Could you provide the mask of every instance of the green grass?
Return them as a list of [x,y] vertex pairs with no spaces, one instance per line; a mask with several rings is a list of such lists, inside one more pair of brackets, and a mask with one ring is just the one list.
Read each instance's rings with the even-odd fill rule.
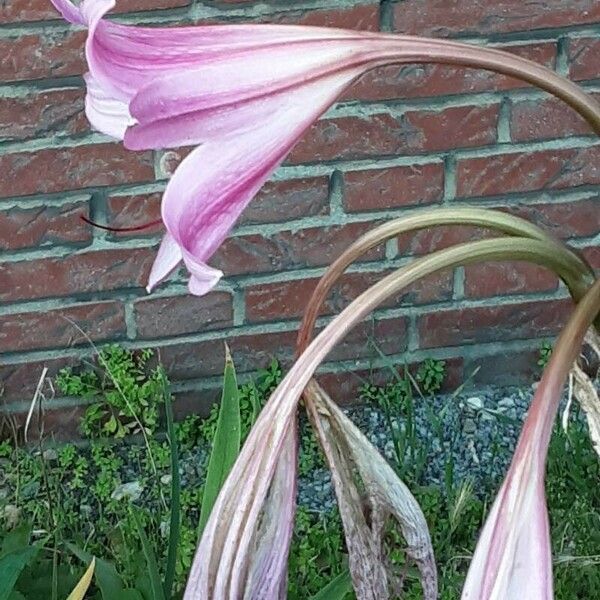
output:
[[[41,548],[33,563],[26,568],[17,586],[27,600],[46,597],[51,586],[60,593],[73,585],[85,568],[69,549],[71,543],[116,565],[126,584],[133,585],[145,578],[149,546],[155,553],[160,570],[166,563],[171,485],[169,477],[171,455],[168,442],[157,433],[165,398],[160,370],[151,363],[148,352],[138,356],[113,348],[102,363],[77,372],[62,372],[60,380],[61,389],[92,401],[94,407],[83,427],[92,439],[88,446],[63,445],[44,461],[37,453],[13,448],[11,441],[0,442],[0,491],[0,530],[8,530],[17,522],[31,525]],[[471,555],[488,508],[501,481],[491,482],[489,489],[474,490],[468,482],[454,482],[450,476],[442,486],[423,486],[423,460],[427,460],[411,422],[414,387],[424,394],[436,393],[442,383],[445,365],[427,360],[412,381],[405,372],[383,387],[365,384],[361,396],[386,411],[389,422],[399,417],[408,425],[394,441],[398,470],[421,504],[430,528],[439,571],[441,599],[458,599]],[[582,420],[575,418],[567,435],[557,428],[551,441],[548,464],[547,493],[554,547],[556,599],[595,598],[600,583],[600,467]],[[321,515],[299,508],[289,564],[289,600],[305,600],[318,592],[344,570],[347,563],[340,519],[336,511]],[[176,597],[180,597],[197,541],[197,528],[204,489],[183,473],[181,494],[181,526],[179,552],[175,566]],[[256,414],[282,376],[275,361],[249,383],[239,386],[242,437],[246,436]],[[215,408],[205,420],[193,415],[176,426],[176,436],[181,456],[198,456],[197,447],[208,445],[214,436],[218,415]],[[129,498],[115,499],[112,492],[122,481],[125,464],[133,466],[143,492],[134,503],[140,510],[133,515]],[[307,474],[324,463],[311,431],[302,428],[299,472]],[[403,544],[396,531],[389,530],[387,540],[390,560],[400,567],[404,565]],[[407,568],[403,598],[421,599],[420,585],[411,564]],[[123,430],[139,432],[136,445],[121,438]],[[149,544],[142,548],[136,519],[144,531]],[[144,399],[139,412],[130,410],[140,398]],[[118,427],[105,426],[114,414]],[[0,532],[0,546],[8,537]],[[399,460],[410,455],[410,462]]]

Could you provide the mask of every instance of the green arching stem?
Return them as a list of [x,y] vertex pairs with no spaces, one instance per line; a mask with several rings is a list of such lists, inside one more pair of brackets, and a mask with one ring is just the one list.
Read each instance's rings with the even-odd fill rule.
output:
[[538,264],[551,267],[551,256],[557,254],[563,256],[571,265],[571,274],[568,279],[563,279],[573,297],[577,301],[583,297],[594,280],[594,272],[584,259],[569,248],[563,243],[529,221],[504,212],[472,207],[426,209],[407,217],[396,219],[383,224],[368,232],[351,245],[329,268],[318,284],[309,302],[299,331],[297,345],[297,356],[305,349],[312,336],[316,320],[322,305],[336,281],[353,262],[367,251],[389,239],[404,233],[440,226],[456,225],[481,227],[512,236],[534,240],[543,241],[548,245],[547,260]]

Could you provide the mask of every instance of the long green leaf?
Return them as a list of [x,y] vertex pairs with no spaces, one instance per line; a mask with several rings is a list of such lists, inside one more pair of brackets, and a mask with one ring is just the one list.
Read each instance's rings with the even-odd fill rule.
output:
[[148,579],[152,596],[152,600],[166,600],[155,554],[146,535],[140,518],[137,509],[133,508],[132,511],[133,518],[141,541],[142,549],[146,562],[148,574]]
[[220,490],[232,467],[239,453],[241,444],[241,421],[239,395],[234,364],[228,347],[225,346],[226,356],[222,397],[218,420],[205,485],[199,524],[199,536],[201,536]]
[[312,596],[311,600],[344,600],[348,594],[353,591],[352,583],[350,573],[348,569],[345,569],[342,573],[335,578],[321,590],[316,595]]
[[[124,590],[124,584],[117,572],[115,566],[105,560],[96,558],[95,577],[96,584],[102,595],[103,600],[110,600],[122,597]],[[89,563],[93,557],[91,554],[83,550],[72,544],[67,544],[68,549],[78,558],[85,563]]]
[[8,532],[4,537],[0,550],[0,558],[8,554],[17,550],[22,550],[30,546],[30,540],[32,528],[30,523],[25,522]]
[[7,600],[10,596],[19,577],[24,568],[35,558],[39,550],[38,546],[31,546],[8,553],[0,559],[0,600]]
[[170,513],[169,543],[164,583],[164,593],[167,598],[171,596],[175,577],[177,556],[180,538],[180,528],[181,524],[180,511],[180,487],[179,458],[177,441],[174,424],[172,402],[170,393],[166,385],[166,379],[163,374],[163,393],[165,401],[165,408],[167,424],[167,430],[170,447],[171,465],[171,490]]

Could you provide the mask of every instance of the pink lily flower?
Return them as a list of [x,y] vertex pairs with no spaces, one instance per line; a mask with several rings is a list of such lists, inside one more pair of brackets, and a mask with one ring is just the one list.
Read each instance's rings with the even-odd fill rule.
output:
[[[458,43],[376,33],[281,25],[225,25],[169,28],[139,27],[118,24],[102,18],[115,4],[115,0],[85,0],[77,7],[69,0],[51,0],[67,21],[88,27],[86,54],[88,63],[86,113],[95,129],[122,140],[132,150],[159,149],[189,145],[199,146],[185,158],[168,183],[162,203],[162,216],[167,232],[148,280],[149,291],[167,276],[183,261],[191,275],[189,290],[201,296],[217,284],[223,273],[207,264],[250,201],[304,133],[357,77],[376,66],[397,62],[441,62],[483,67],[519,77],[547,89],[566,83],[538,65],[498,51],[471,47]],[[581,92],[572,90],[564,98],[577,96]]]

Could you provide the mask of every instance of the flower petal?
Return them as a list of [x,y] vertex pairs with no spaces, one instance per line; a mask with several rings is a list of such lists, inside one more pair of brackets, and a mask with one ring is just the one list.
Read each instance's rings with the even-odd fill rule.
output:
[[149,276],[147,291],[151,292],[158,284],[172,273],[182,261],[183,257],[181,249],[178,244],[168,232],[163,238]]
[[[131,102],[131,112],[139,123],[147,123],[191,112],[233,104],[258,96],[265,97],[272,93],[307,82],[313,79],[378,59],[398,52],[397,46],[386,40],[373,40],[356,36],[341,40],[325,36],[320,39],[291,41],[238,51],[227,50],[183,71],[171,73],[155,80],[143,88]],[[294,53],[294,60],[290,62],[290,53]]]
[[[273,95],[260,101],[250,102],[223,115],[219,123],[203,113],[195,120],[183,119],[172,123],[173,134],[170,139],[180,143],[187,137],[189,130],[199,131],[204,127],[210,140],[197,148],[182,161],[168,184],[163,198],[162,211],[163,220],[172,237],[183,248],[183,258],[196,280],[191,287],[196,291],[206,292],[218,280],[216,271],[207,272],[206,263],[226,237],[241,213],[276,168],[284,159],[303,132],[335,99],[356,75],[356,71],[348,71],[304,85],[300,88]],[[147,126],[142,130],[146,140],[163,136],[164,121]],[[134,128],[127,131],[126,140],[134,139],[139,129]]]
[[99,131],[105,134],[120,140],[124,139],[126,129],[135,123],[130,114],[128,103],[107,94],[105,89],[95,80],[91,73],[87,73],[85,76],[87,91],[85,102],[85,107],[86,115],[92,126]]

